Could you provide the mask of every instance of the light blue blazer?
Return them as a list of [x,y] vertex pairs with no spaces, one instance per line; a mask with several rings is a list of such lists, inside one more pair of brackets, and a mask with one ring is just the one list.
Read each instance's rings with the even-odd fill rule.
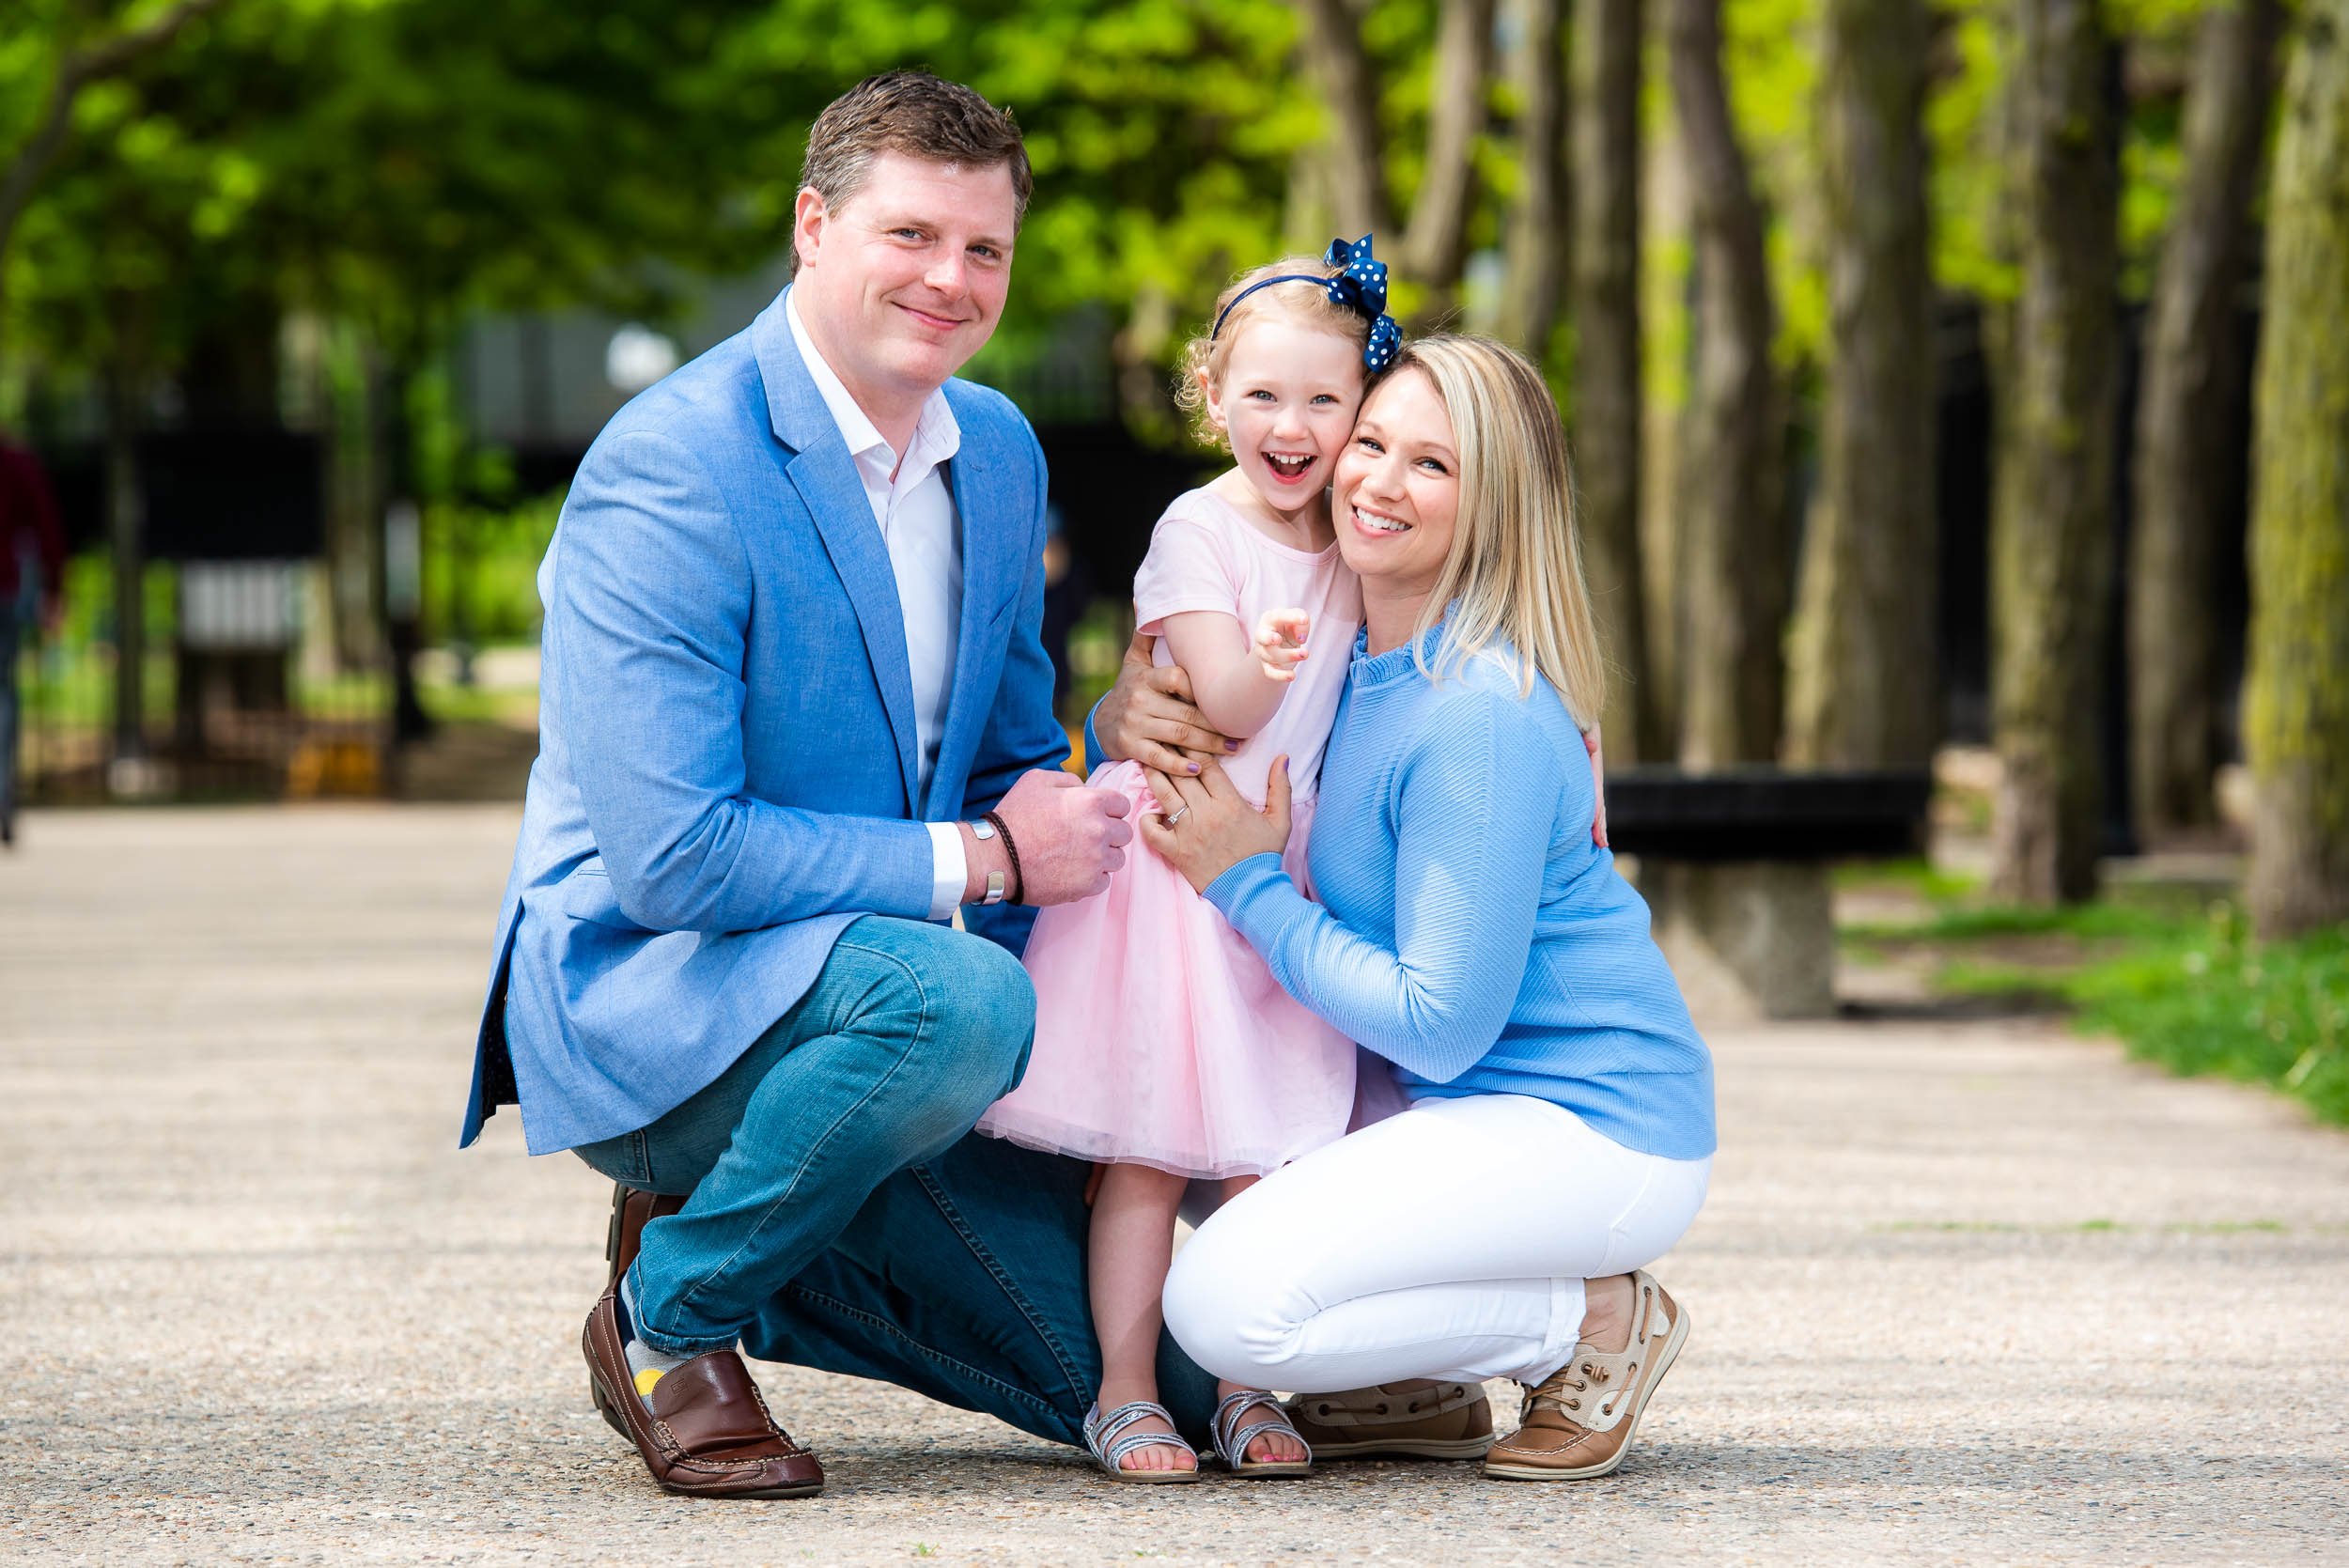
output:
[[[892,565],[845,442],[796,350],[781,295],[748,327],[627,404],[583,458],[539,576],[544,607],[541,742],[501,912],[461,1146],[499,1105],[519,1100],[531,1153],[556,1151],[643,1127],[710,1082],[806,993],[840,931],[862,913],[926,917],[934,855],[924,821],[972,816],[995,803],[1023,770],[1059,766],[1068,742],[1051,709],[1052,673],[1040,641],[1046,467],[1033,430],[1001,394],[955,380],[943,389],[962,436],[949,471],[964,560],[959,639],[939,754],[926,796],[919,789],[911,678]],[[968,927],[1019,951],[1034,911],[1003,907],[965,910]]]

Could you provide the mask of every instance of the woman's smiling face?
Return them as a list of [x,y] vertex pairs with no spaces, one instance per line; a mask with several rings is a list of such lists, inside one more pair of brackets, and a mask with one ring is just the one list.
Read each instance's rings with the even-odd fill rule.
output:
[[1429,378],[1418,369],[1405,369],[1389,376],[1366,399],[1347,447],[1335,467],[1333,518],[1344,561],[1377,593],[1389,599],[1425,596],[1437,583],[1453,544],[1459,492],[1459,463],[1452,422]]

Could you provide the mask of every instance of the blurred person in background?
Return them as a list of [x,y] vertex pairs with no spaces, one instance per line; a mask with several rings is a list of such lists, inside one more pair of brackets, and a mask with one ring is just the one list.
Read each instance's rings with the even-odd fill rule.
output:
[[0,844],[12,844],[18,787],[19,715],[18,658],[23,628],[29,625],[43,632],[54,631],[62,613],[64,543],[54,497],[45,473],[35,455],[0,432]]

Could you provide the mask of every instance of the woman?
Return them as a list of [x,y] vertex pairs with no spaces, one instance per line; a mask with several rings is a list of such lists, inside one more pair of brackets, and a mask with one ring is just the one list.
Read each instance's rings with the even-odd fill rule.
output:
[[1216,770],[1152,783],[1171,810],[1142,832],[1261,952],[1284,989],[1392,1065],[1412,1108],[1286,1166],[1209,1219],[1180,1255],[1164,1293],[1167,1326],[1204,1368],[1242,1383],[1313,1390],[1508,1375],[1529,1389],[1521,1428],[1490,1448],[1486,1473],[1510,1479],[1575,1480],[1613,1470],[1689,1328],[1687,1313],[1642,1268],[1674,1245],[1703,1203],[1715,1141],[1711,1062],[1649,931],[1646,908],[1591,838],[1595,785],[1580,735],[1598,720],[1604,670],[1579,567],[1564,436],[1541,377],[1512,350],[1482,339],[1437,336],[1408,347],[1368,401],[1335,474],[1333,500],[1344,557],[1361,581],[1365,626],[1324,764],[1309,863],[1322,904],[1302,899],[1278,862],[1289,825],[1284,780],[1258,813]]

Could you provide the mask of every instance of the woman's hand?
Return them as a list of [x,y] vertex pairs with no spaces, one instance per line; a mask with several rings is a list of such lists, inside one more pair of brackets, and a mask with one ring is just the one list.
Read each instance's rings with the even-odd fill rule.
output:
[[1124,657],[1116,684],[1102,699],[1094,715],[1094,731],[1106,759],[1133,760],[1160,773],[1197,774],[1199,758],[1236,751],[1237,743],[1211,728],[1195,704],[1188,675],[1178,666],[1157,667],[1153,662],[1154,639],[1137,632]]
[[1276,758],[1269,780],[1266,808],[1259,812],[1240,794],[1216,761],[1206,762],[1198,777],[1171,777],[1153,769],[1148,780],[1162,807],[1159,815],[1142,816],[1141,831],[1144,841],[1201,892],[1237,862],[1262,852],[1281,853],[1286,847],[1291,825],[1291,805],[1286,756]]

